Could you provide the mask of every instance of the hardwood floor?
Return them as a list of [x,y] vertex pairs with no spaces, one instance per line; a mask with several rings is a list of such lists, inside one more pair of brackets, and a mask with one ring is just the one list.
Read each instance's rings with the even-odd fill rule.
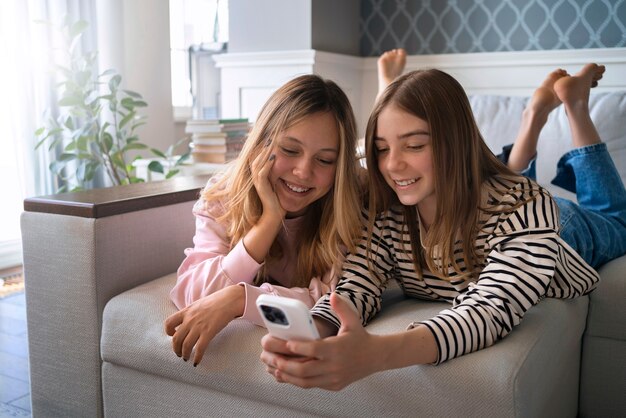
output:
[[24,291],[0,298],[0,417],[31,417],[27,332],[26,313]]

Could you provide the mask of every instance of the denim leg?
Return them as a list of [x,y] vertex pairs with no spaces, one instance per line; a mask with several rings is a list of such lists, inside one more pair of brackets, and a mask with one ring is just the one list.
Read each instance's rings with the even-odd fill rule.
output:
[[626,224],[626,190],[618,172],[604,142],[574,149],[562,156],[557,165],[557,172],[552,184],[563,188],[571,192],[576,193],[578,204],[587,209],[598,211],[617,218]]
[[[523,176],[524,176],[536,181],[536,156],[530,162],[527,168],[518,173]],[[503,147],[501,153],[496,156],[499,160],[505,164],[508,164],[509,157],[513,146],[513,144],[510,144]]]
[[605,263],[626,253],[626,190],[604,143],[574,149],[564,155],[558,163],[556,176],[552,183],[577,194],[578,204],[565,199],[555,198],[560,210],[561,230],[561,237],[581,255],[592,267],[597,268]]

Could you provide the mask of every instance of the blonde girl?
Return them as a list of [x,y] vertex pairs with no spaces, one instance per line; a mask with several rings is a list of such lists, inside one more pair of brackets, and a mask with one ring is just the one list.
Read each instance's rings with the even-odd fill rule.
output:
[[186,257],[178,270],[178,281],[169,295],[180,311],[165,320],[166,333],[172,336],[173,351],[186,362],[193,355],[194,367],[199,363],[208,344],[232,319],[242,317],[262,326],[262,321],[255,307],[255,300],[260,294],[267,293],[296,298],[312,306],[319,297],[333,289],[337,279],[334,270],[340,263],[345,250],[354,250],[360,231],[360,198],[355,155],[356,131],[354,116],[346,94],[334,83],[311,74],[293,79],[277,90],[264,105],[237,161],[225,173],[210,180],[193,210],[196,220],[195,246],[185,251]]

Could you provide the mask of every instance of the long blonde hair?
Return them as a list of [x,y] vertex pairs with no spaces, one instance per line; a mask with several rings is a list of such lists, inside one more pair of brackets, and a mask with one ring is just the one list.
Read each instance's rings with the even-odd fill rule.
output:
[[[216,219],[225,225],[232,249],[242,239],[260,218],[263,208],[252,179],[257,175],[251,169],[252,162],[259,154],[272,148],[279,135],[308,116],[319,112],[331,114],[335,120],[339,137],[339,150],[334,185],[327,194],[310,205],[306,211],[297,251],[298,256],[294,286],[307,287],[311,278],[324,274],[337,264],[343,250],[354,250],[361,228],[360,212],[361,200],[357,176],[356,145],[356,123],[350,102],[344,92],[333,82],[314,75],[304,75],[291,80],[274,92],[262,108],[238,159],[215,185],[203,191],[202,196],[206,202],[222,201],[224,212]],[[284,252],[276,240],[265,261],[280,258]],[[262,269],[257,276],[256,284],[268,281],[267,273]]]
[[[366,154],[369,177],[369,229],[371,238],[374,225],[374,214],[400,204],[397,196],[385,181],[378,167],[378,153],[374,143],[379,115],[383,109],[393,105],[427,122],[430,128],[436,200],[436,212],[434,220],[425,237],[427,253],[421,248],[416,206],[402,206],[411,240],[411,248],[416,271],[421,280],[423,267],[442,278],[449,280],[449,265],[458,275],[455,279],[462,278],[468,280],[474,279],[482,261],[474,246],[479,229],[478,220],[481,210],[490,210],[480,207],[482,186],[485,181],[495,175],[517,176],[494,156],[486,144],[476,124],[469,101],[462,87],[453,77],[442,71],[432,69],[410,72],[396,79],[385,91],[378,101],[369,119],[366,134]],[[466,269],[464,273],[455,258],[454,249],[459,231],[462,242],[463,259]],[[437,258],[441,258],[439,264],[435,263],[434,244],[437,244]],[[372,251],[370,238],[367,250]]]

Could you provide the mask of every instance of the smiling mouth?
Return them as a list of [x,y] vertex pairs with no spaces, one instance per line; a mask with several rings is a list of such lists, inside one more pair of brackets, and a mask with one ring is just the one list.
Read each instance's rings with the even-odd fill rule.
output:
[[414,179],[400,180],[393,180],[395,184],[402,187],[410,185],[415,183],[419,179],[415,178]]
[[313,188],[310,188],[304,187],[289,183],[284,180],[280,179],[286,187],[290,190],[296,193],[302,194],[307,192],[311,190]]

